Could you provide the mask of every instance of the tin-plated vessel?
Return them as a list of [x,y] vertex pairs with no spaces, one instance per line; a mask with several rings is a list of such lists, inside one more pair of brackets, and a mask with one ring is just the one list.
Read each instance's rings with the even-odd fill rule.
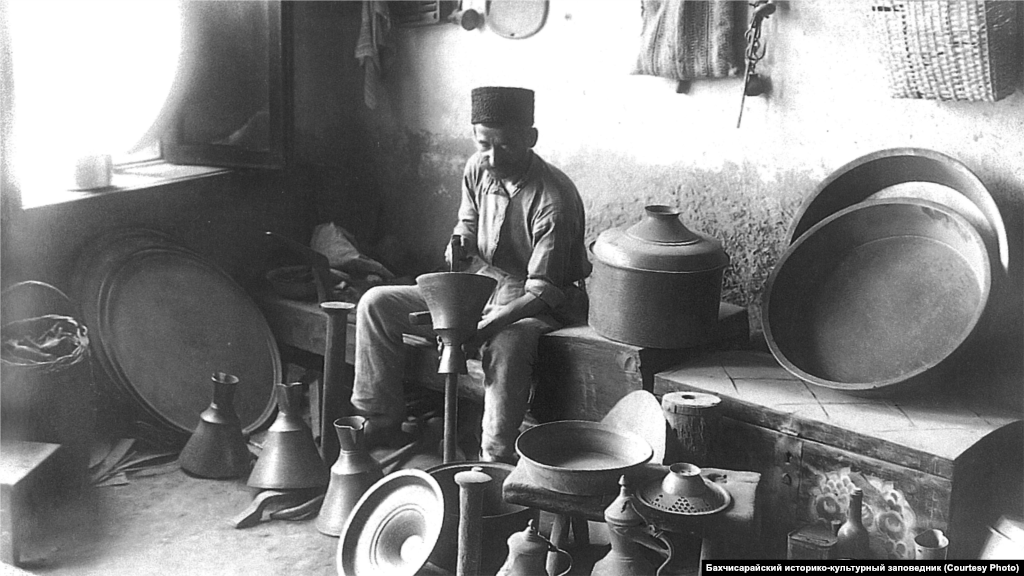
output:
[[330,482],[316,522],[317,529],[322,533],[339,537],[356,503],[366,490],[383,477],[382,468],[365,447],[363,437],[366,419],[360,415],[335,419],[334,426],[340,447],[339,456],[330,469]]
[[247,483],[250,487],[275,490],[326,487],[329,482],[329,469],[321,458],[310,429],[302,419],[299,409],[303,392],[302,382],[278,383],[275,387],[279,411],[277,417],[267,432],[261,453]]
[[591,246],[591,260],[594,266],[588,285],[590,300],[589,323],[597,333],[607,338],[633,345],[658,348],[683,348],[704,343],[711,339],[718,320],[723,272],[730,260],[718,240],[690,230],[680,220],[678,211],[665,205],[650,205],[645,208],[645,218],[629,228],[605,230]]
[[243,434],[240,420],[234,408],[234,394],[239,381],[238,377],[224,372],[215,372],[211,377],[213,385],[213,398],[209,407],[201,413],[199,423],[180,454],[179,462],[183,470],[196,476],[207,478],[235,478],[240,477],[249,471],[252,457]]

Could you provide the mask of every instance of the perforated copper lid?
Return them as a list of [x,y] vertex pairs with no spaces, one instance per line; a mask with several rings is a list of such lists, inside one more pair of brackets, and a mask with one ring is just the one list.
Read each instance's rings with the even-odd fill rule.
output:
[[722,486],[702,478],[700,468],[691,464],[678,463],[672,465],[669,472],[663,479],[652,482],[644,487],[637,496],[641,502],[648,507],[663,513],[684,516],[709,515],[722,511],[731,503],[731,494]]

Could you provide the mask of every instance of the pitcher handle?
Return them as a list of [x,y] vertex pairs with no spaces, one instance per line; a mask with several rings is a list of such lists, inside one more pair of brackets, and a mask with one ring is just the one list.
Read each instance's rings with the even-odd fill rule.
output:
[[568,561],[568,565],[564,571],[555,576],[567,576],[571,570],[573,565],[573,559],[571,555],[566,551],[554,545],[549,543],[549,552],[554,552],[558,554],[563,554]]

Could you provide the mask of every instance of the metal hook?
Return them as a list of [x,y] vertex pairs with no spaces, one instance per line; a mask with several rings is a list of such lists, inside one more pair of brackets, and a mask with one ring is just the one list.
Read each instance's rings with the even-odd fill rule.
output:
[[[764,82],[759,78],[755,71],[756,65],[765,55],[765,48],[760,41],[762,22],[777,10],[772,0],[760,0],[749,5],[754,8],[749,26],[744,36],[746,40],[745,59],[745,71],[741,99],[741,104],[736,128],[740,128],[745,103],[745,99],[749,92],[753,95],[763,93]],[[756,80],[758,88],[750,91],[752,80]]]

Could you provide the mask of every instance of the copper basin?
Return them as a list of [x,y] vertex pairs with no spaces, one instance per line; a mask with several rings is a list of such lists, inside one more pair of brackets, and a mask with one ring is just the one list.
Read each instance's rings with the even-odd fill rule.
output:
[[567,420],[541,424],[525,431],[517,438],[516,449],[520,456],[518,466],[523,467],[536,484],[553,491],[566,494],[583,495],[616,494],[619,488],[618,483],[620,476],[633,472],[652,458],[653,450],[647,441],[635,434],[600,423],[580,420]]
[[775,358],[790,372],[811,384],[863,395],[893,394],[915,385],[937,380],[956,360],[983,317],[991,287],[990,261],[982,237],[964,218],[946,206],[925,200],[869,200],[839,211],[814,225],[787,249],[770,276],[763,301],[763,320],[766,339]]

